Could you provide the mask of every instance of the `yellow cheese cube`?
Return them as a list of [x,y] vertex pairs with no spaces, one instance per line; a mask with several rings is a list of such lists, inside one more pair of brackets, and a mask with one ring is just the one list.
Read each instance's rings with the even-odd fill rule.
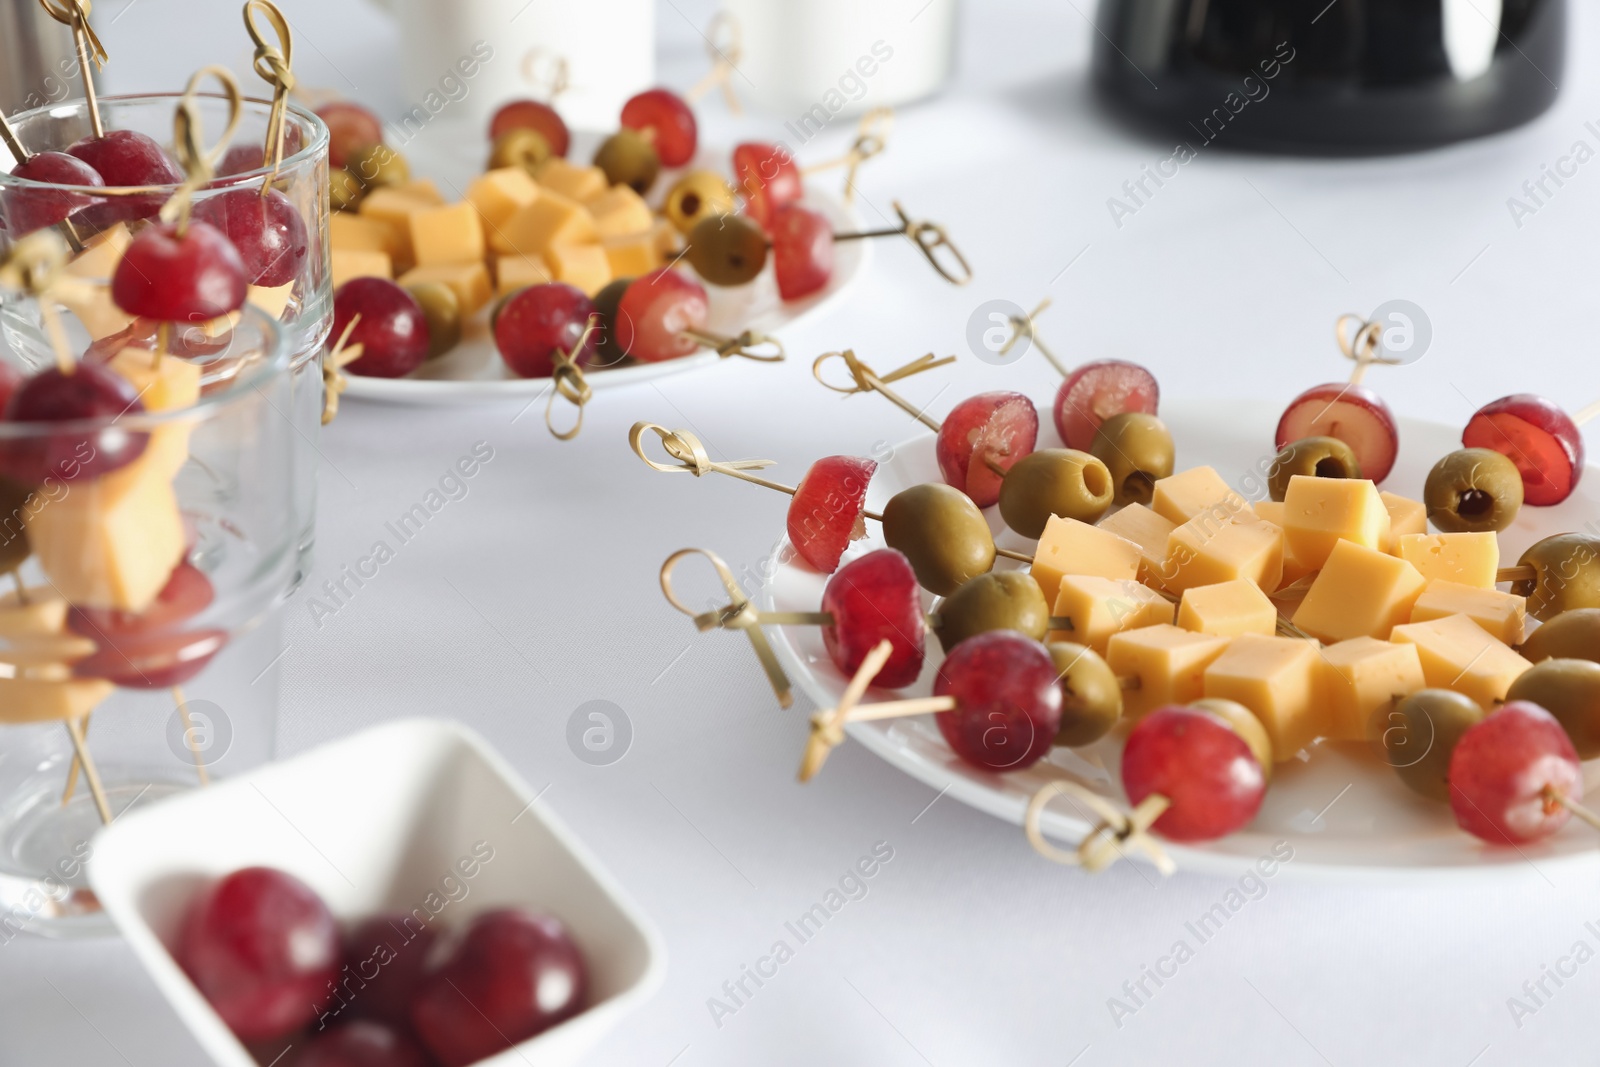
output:
[[1123,690],[1124,715],[1135,718],[1166,704],[1186,704],[1202,697],[1204,672],[1226,649],[1231,639],[1217,635],[1196,633],[1170,624],[1159,624],[1113,634],[1108,641],[1106,661],[1118,678],[1136,678],[1138,687]]
[[1175,524],[1181,525],[1204,513],[1210,514],[1218,521],[1246,510],[1248,505],[1241,495],[1232,489],[1212,467],[1202,466],[1183,471],[1154,482],[1153,510]]
[[1204,697],[1234,700],[1250,709],[1261,721],[1271,739],[1275,759],[1280,763],[1295,757],[1296,753],[1326,732],[1326,716],[1315,697],[1319,655],[1315,643],[1295,638],[1246,634],[1233,639],[1226,650],[1206,669],[1204,676]]
[[1281,528],[1285,526],[1285,504],[1281,501],[1263,500],[1253,503],[1252,509],[1258,518],[1271,523]]
[[1395,543],[1399,537],[1409,534],[1419,534],[1427,532],[1427,516],[1425,504],[1384,490],[1380,495],[1389,514],[1391,534],[1390,542],[1383,550],[1393,552]]
[[69,607],[68,603],[47,586],[27,589],[27,599],[24,603],[14,590],[0,597],[0,638],[15,641],[59,634],[64,630]]
[[1088,646],[1104,656],[1110,636],[1117,632],[1173,622],[1175,606],[1159,594],[1131,579],[1117,580],[1096,576],[1068,575],[1062,577],[1054,601],[1053,617],[1070,620],[1071,629],[1051,632],[1050,639],[1070,641]]
[[69,680],[46,680],[15,678],[0,678],[0,721],[12,723],[41,722],[82,718],[109,697],[116,688],[109,682],[97,679]]
[[1132,503],[1104,518],[1098,524],[1100,529],[1113,533],[1137,546],[1140,554],[1140,580],[1149,584],[1164,585],[1163,571],[1166,560],[1168,542],[1177,525],[1142,504]]
[[292,297],[296,282],[292,281],[276,287],[266,287],[254,285],[247,286],[247,302],[272,318],[281,319]]
[[111,298],[109,286],[98,285],[82,290],[64,287],[62,292],[56,293],[58,301],[80,320],[91,340],[97,340],[123,331],[134,321],[132,316],[118,308]]
[[609,184],[604,172],[599,167],[575,165],[564,157],[552,156],[537,166],[535,174],[538,184],[567,198],[582,203],[600,197],[607,191]]
[[1395,627],[1391,640],[1416,645],[1428,687],[1452,689],[1475,700],[1488,711],[1499,701],[1503,701],[1512,682],[1532,665],[1527,660],[1488,633],[1466,615],[1452,615],[1445,618]]
[[1412,609],[1427,583],[1409,562],[1341,538],[1292,618],[1295,626],[1329,643],[1364,636],[1387,640],[1394,627],[1409,620]]
[[391,255],[396,265],[403,269],[415,262],[411,243],[410,216],[419,211],[429,210],[437,206],[426,199],[405,194],[392,187],[376,188],[361,200],[358,210],[361,216],[388,224],[393,231],[396,250]]
[[78,278],[94,281],[109,281],[133,238],[124,222],[117,222],[88,241],[83,251],[75,256],[65,268],[67,273]]
[[485,264],[481,260],[468,263],[428,265],[419,265],[400,277],[399,284],[407,286],[429,282],[443,283],[454,291],[459,301],[463,317],[469,317],[488,304],[494,294]]
[[[150,351],[138,348],[125,348],[108,362],[108,368],[130,383],[138,393],[145,410],[152,412],[172,411],[193,406],[200,399],[201,365],[180,359],[164,358],[155,366]],[[193,423],[187,420],[166,423],[152,430],[142,460],[171,480],[187,462]]]
[[96,641],[73,633],[34,637],[0,647],[0,677],[64,680],[72,677],[71,665],[96,651],[99,646]]
[[653,237],[648,233],[605,238],[602,244],[613,278],[637,277],[656,269],[663,264],[662,256]]
[[332,286],[336,290],[347,281],[359,277],[372,277],[392,278],[393,266],[390,257],[384,253],[373,251],[350,251],[332,250],[330,256]]
[[1443,580],[1488,589],[1495,588],[1500,557],[1498,537],[1493,531],[1432,534],[1422,533],[1400,535],[1396,539],[1395,554],[1411,563],[1428,581]]
[[1283,530],[1244,511],[1220,520],[1208,510],[1192,519],[1176,527],[1169,538],[1164,574],[1166,588],[1179,593],[1190,588],[1244,578],[1263,588],[1276,589],[1283,575]]
[[1053,603],[1062,577],[1068,574],[1097,576],[1109,579],[1135,581],[1138,576],[1140,557],[1138,546],[1104,529],[1077,520],[1051,516],[1039,540],[1030,573],[1040,587],[1047,603]]
[[1413,623],[1420,623],[1459,614],[1467,616],[1493,636],[1508,646],[1519,646],[1526,638],[1526,598],[1508,592],[1443,580],[1436,580],[1429,583],[1422,595],[1417,600],[1409,619]]
[[552,245],[593,243],[598,240],[598,233],[589,212],[578,202],[544,188],[534,201],[518,209],[504,223],[489,234],[489,244],[499,254],[546,254]]
[[641,234],[652,239],[650,232],[656,219],[645,201],[629,186],[619,184],[611,187],[586,204],[595,222],[596,228],[602,238]]
[[396,192],[435,206],[442,205],[446,202],[444,197],[433,180],[426,178],[415,178],[386,187]]
[[556,280],[554,272],[542,257],[537,255],[522,256],[500,256],[496,260],[497,295],[503,296],[529,286],[548,283]]
[[677,255],[685,247],[686,239],[667,219],[657,219],[652,231],[653,238],[658,252],[664,259],[669,259]]
[[486,244],[482,222],[476,208],[471,203],[463,201],[455,204],[433,207],[413,212],[409,217],[410,233],[415,264],[425,267],[483,262],[486,252]]
[[334,212],[329,219],[329,238],[331,250],[338,251],[381,252],[393,259],[400,257],[408,245],[400,240],[396,226],[385,220],[361,215],[346,211]]
[[1358,637],[1333,644],[1323,649],[1319,664],[1319,700],[1324,710],[1327,736],[1336,740],[1362,741],[1380,737],[1386,724],[1382,718],[1399,700],[1427,687],[1421,662],[1414,645],[1393,643],[1369,637]]
[[547,261],[559,280],[574,286],[592,297],[612,279],[610,264],[604,248],[598,244],[584,244],[574,245],[558,244],[548,247],[546,254]]
[[1228,637],[1246,633],[1273,634],[1276,630],[1278,614],[1274,605],[1256,584],[1246,579],[1237,579],[1226,582],[1189,588],[1182,594],[1177,617],[1177,625],[1191,631]]
[[482,218],[486,232],[502,225],[519,209],[533,202],[539,196],[539,188],[530,175],[519,166],[490,170],[474,180],[467,190],[466,198],[476,209]]
[[1342,539],[1379,551],[1384,549],[1390,522],[1387,510],[1373,482],[1357,479],[1293,476],[1285,495],[1284,531],[1287,551],[1302,563],[1315,569],[1322,568],[1337,541]]
[[158,456],[149,455],[101,477],[73,483],[71,492],[52,501],[34,497],[37,508],[24,519],[36,558],[60,596],[77,606],[143,612],[165,585],[185,551],[183,523],[169,472],[157,466]]

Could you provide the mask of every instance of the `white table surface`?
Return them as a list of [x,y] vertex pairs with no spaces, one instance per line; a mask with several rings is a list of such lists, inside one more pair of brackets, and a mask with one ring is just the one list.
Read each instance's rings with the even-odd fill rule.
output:
[[[1151,365],[1169,396],[1283,398],[1344,372],[1330,335],[1334,316],[1402,297],[1423,306],[1436,329],[1433,350],[1415,367],[1370,376],[1398,410],[1460,424],[1477,404],[1511,391],[1538,391],[1578,406],[1600,394],[1592,326],[1600,163],[1585,169],[1518,231],[1505,201],[1587,132],[1600,107],[1593,62],[1576,62],[1550,115],[1507,136],[1406,158],[1347,162],[1280,160],[1207,152],[1118,230],[1105,201],[1171,148],[1134,139],[1094,111],[1085,89],[1089,0],[1060,4],[970,3],[964,11],[958,81],[944,97],[901,112],[890,150],[861,179],[869,216],[895,198],[949,226],[978,272],[970,288],[947,288],[906,248],[885,242],[853,294],[831,313],[785,336],[792,359],[779,367],[742,363],[596,397],[580,441],[562,445],[515,405],[436,411],[350,404],[325,436],[318,571],[312,586],[353,561],[476,440],[493,444],[495,461],[343,611],[313,627],[303,592],[286,610],[281,747],[287,754],[385,718],[419,714],[460,717],[496,743],[619,876],[663,930],[671,955],[666,987],[594,1054],[593,1064],[1099,1064],[1140,1062],[1442,1065],[1591,1062],[1600,963],[1582,967],[1519,1027],[1506,1002],[1581,941],[1594,953],[1600,906],[1587,879],[1500,888],[1331,888],[1276,879],[1203,946],[1184,927],[1223,898],[1230,882],[1181,874],[1163,882],[1124,865],[1093,879],[1040,861],[1015,830],[931,792],[848,744],[809,788],[792,780],[810,707],[779,713],[743,640],[698,634],[659,597],[655,570],[671,549],[703,544],[738,566],[759,562],[782,529],[783,500],[724,479],[662,478],[627,450],[624,431],[637,418],[696,427],[719,457],[770,456],[790,478],[821,453],[860,453],[910,434],[910,422],[876,398],[843,401],[810,382],[810,355],[849,344],[884,368],[930,349],[964,354],[957,366],[904,383],[905,393],[940,414],[958,398],[991,387],[1051,396],[1055,374],[1037,357],[1000,369],[970,358],[962,338],[971,309],[986,299],[1056,300],[1040,328],[1069,359],[1121,356]],[[204,1059],[126,951],[115,941],[61,944],[20,938],[0,948],[0,1063],[192,1067]],[[210,0],[104,0],[96,12],[115,59],[106,82],[116,92],[170,87],[202,62],[246,60],[236,4]],[[300,75],[397,115],[403,108],[386,18],[355,0],[286,0],[302,39]],[[895,856],[869,886],[719,1029],[706,1005],[880,840]],[[563,740],[568,714],[592,698],[616,702],[634,724],[632,750],[608,768],[581,764]],[[659,10],[665,82],[684,85],[700,74],[706,1],[669,0]],[[1195,955],[1119,1028],[1107,1002],[1183,937]],[[775,119],[728,120],[715,98],[701,109],[708,139],[775,130]],[[1573,55],[1596,55],[1600,18],[1575,3]]]

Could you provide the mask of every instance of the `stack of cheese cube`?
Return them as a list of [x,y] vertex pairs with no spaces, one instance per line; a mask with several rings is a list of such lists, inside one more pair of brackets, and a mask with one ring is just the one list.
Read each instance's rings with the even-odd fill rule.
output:
[[[1424,505],[1378,489],[1366,480],[1294,477],[1282,502],[1248,503],[1210,467],[1197,467],[1156,482],[1151,506],[1128,505],[1093,525],[1053,516],[1041,538],[1031,571],[1057,615],[1071,620],[1072,630],[1051,633],[1050,639],[1082,643],[1105,655],[1114,672],[1139,681],[1125,696],[1126,713],[1135,717],[1162,705],[1212,698],[1232,699],[1250,709],[1266,727],[1278,761],[1291,759],[1318,738],[1363,741],[1397,700],[1428,686],[1457,690],[1490,710],[1529,663],[1513,649],[1524,639],[1525,599],[1496,589],[1499,545],[1495,533],[1427,533]],[[1307,637],[1280,635],[1276,600],[1298,601],[1292,625]]]
[[592,296],[615,278],[636,276],[659,267],[675,240],[670,229],[628,185],[610,185],[599,167],[575,165],[556,156],[540,165],[536,179],[520,166],[490,170],[471,183],[462,201],[447,203],[432,180],[417,180],[376,188],[361,200],[357,212],[339,211],[331,218],[332,278],[336,288],[352,277],[379,276],[407,285],[441,282],[457,293],[464,318],[482,309],[491,299],[529,285],[564,281]]

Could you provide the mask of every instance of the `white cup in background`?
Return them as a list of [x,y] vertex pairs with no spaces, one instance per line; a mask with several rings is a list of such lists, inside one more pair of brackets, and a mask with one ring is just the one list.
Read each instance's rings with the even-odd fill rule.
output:
[[465,122],[485,128],[496,107],[512,98],[545,98],[545,86],[528,80],[530,62],[536,78],[546,77],[551,57],[561,57],[567,63],[568,87],[556,103],[564,119],[574,128],[614,129],[623,102],[654,83],[655,16],[653,0],[375,0],[394,15],[400,27],[403,82],[408,99],[453,126]]
[[737,19],[742,39],[741,77],[734,75],[736,90],[761,108],[797,121],[820,107],[831,116],[858,114],[872,107],[904,104],[936,92],[948,78],[953,59],[956,0],[724,0],[724,6]]

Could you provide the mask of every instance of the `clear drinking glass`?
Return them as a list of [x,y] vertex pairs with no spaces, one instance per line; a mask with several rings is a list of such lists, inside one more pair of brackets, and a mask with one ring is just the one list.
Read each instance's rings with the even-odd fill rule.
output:
[[[328,130],[312,112],[291,103],[285,114],[285,155],[271,183],[301,212],[311,244],[291,283],[276,289],[251,288],[250,301],[280,320],[288,338],[292,380],[283,411],[310,441],[316,441],[323,404],[321,354],[332,323],[333,309],[329,251]],[[95,189],[93,201],[76,209],[59,230],[82,246],[70,270],[81,278],[107,280],[129,238],[148,223],[177,186]],[[61,151],[93,132],[87,106],[82,99],[65,101],[18,114],[8,119],[21,146],[30,152]],[[181,93],[100,97],[99,106],[104,130],[140,131],[172,150],[174,116]],[[25,233],[29,198],[52,195],[83,196],[84,187],[38,183],[0,173],[0,255]],[[13,351],[32,370],[55,361],[32,305],[22,302],[9,307],[10,314],[0,317],[0,332]],[[295,477],[295,511],[301,522],[296,585],[310,570],[318,454],[309,448],[298,459],[305,466]],[[92,339],[114,338],[124,332],[153,329],[118,311],[108,300],[70,309]],[[246,152],[264,145],[271,100],[246,98],[230,152]],[[258,167],[219,177],[192,196],[195,203],[240,188],[260,188],[270,175],[268,168]],[[227,125],[227,99],[217,94],[195,96],[208,147]],[[0,143],[0,163],[13,155]]]
[[[296,385],[289,329],[259,309],[247,305],[234,327],[213,338],[206,353],[163,357],[166,372],[198,383],[199,401],[167,410],[76,422],[33,423],[0,420],[0,473],[49,469],[26,486],[0,479],[0,565],[18,568],[0,576],[0,890],[0,944],[22,931],[59,935],[110,932],[82,878],[95,830],[128,807],[266,762],[273,754],[276,697],[273,667],[281,654],[273,612],[296,580],[302,530],[296,503],[312,443],[290,417]],[[153,350],[122,348],[109,366],[135,384],[156,366]],[[82,725],[101,789],[79,770],[70,724]],[[96,473],[95,457],[130,454],[130,442],[143,448],[116,469]]]

